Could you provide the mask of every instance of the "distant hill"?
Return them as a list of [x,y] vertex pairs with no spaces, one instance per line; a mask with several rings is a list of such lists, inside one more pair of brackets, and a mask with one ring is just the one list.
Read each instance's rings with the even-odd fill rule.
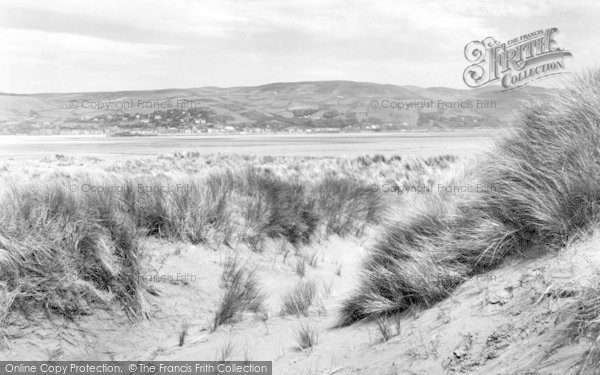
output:
[[23,95],[0,94],[0,133],[28,133],[42,130],[73,129],[91,129],[102,131],[109,128],[138,129],[170,128],[204,130],[213,128],[234,131],[257,129],[281,130],[286,129],[305,130],[310,129],[377,130],[426,127],[440,128],[463,127],[499,127],[509,123],[517,107],[527,99],[544,95],[548,90],[537,87],[526,87],[503,93],[496,88],[465,90],[437,87],[426,88],[346,81],[274,83],[252,87],[172,89],[145,91],[100,92],[59,94],[55,93]]

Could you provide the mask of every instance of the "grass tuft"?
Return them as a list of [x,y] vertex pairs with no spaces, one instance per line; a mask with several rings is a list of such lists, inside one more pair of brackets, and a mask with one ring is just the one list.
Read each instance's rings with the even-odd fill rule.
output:
[[600,212],[600,69],[578,77],[566,88],[523,109],[517,125],[510,135],[498,143],[497,147],[475,166],[445,184],[449,186],[471,186],[480,188],[464,194],[444,191],[430,194],[424,199],[415,198],[414,210],[407,209],[404,217],[386,225],[384,232],[364,263],[360,278],[360,287],[343,304],[339,324],[346,325],[363,318],[403,311],[413,305],[428,306],[447,297],[461,282],[500,263],[507,255],[524,252],[532,245],[541,244],[558,249],[599,220]]
[[392,321],[389,316],[384,315],[377,318],[376,321],[376,327],[382,341],[385,342],[389,341],[392,337],[397,336],[401,334],[401,321],[399,317]]
[[296,341],[300,349],[304,350],[312,348],[317,345],[318,341],[318,334],[315,328],[312,327],[307,324],[303,324],[295,332],[296,337]]
[[309,308],[315,301],[317,294],[317,284],[312,280],[308,280],[304,281],[301,281],[297,284],[287,293],[283,296],[282,303],[282,315],[294,315],[298,316],[301,315],[308,316]]
[[258,313],[264,310],[265,297],[260,289],[258,281],[254,272],[249,270],[238,263],[237,258],[229,258],[225,265],[222,276],[222,283],[226,290],[214,315],[213,322],[213,330],[215,330],[221,325],[228,323],[237,319],[243,312],[248,311]]

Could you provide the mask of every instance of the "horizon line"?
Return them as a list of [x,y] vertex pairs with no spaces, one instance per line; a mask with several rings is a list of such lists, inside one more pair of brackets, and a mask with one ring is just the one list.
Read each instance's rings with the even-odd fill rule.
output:
[[[366,81],[338,80],[308,80],[306,81],[287,81],[271,82],[262,84],[252,85],[226,86],[216,86],[212,85],[191,87],[173,87],[149,89],[134,89],[112,90],[84,91],[77,91],[33,92],[26,93],[6,92],[0,91],[0,95],[15,96],[53,95],[79,94],[100,93],[152,92],[180,90],[211,89],[218,89],[225,90],[247,88],[255,88],[272,85],[299,84],[322,83],[330,83],[335,82],[357,84],[368,84],[384,86],[392,86],[401,88],[414,87],[427,90],[439,88],[466,91],[474,91],[482,89],[490,89],[494,86],[489,86],[474,88],[466,87],[460,88],[445,86],[431,86],[425,87],[413,84],[402,84],[385,83]],[[530,85],[530,87],[542,88],[545,86],[535,85]]]

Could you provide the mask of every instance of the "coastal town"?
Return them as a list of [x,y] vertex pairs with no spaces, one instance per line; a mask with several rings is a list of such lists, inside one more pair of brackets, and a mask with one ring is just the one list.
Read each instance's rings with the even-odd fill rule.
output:
[[237,121],[231,116],[215,113],[210,108],[172,108],[147,112],[112,112],[95,115],[70,116],[55,118],[44,116],[32,110],[24,121],[6,121],[0,125],[0,135],[31,135],[36,136],[69,135],[141,136],[212,134],[254,134],[277,133],[321,133],[401,131],[417,127],[421,128],[466,127],[481,127],[485,119],[479,115],[454,114],[449,112],[420,112],[414,121],[383,122],[376,118],[361,118],[354,113],[341,115],[335,111],[328,111],[318,114],[314,111],[294,111],[292,117],[276,116],[262,116],[253,121]]

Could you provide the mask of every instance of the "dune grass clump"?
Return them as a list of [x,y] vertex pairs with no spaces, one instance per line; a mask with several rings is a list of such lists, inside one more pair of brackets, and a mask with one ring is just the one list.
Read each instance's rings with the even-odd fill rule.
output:
[[431,167],[434,166],[444,169],[448,168],[454,163],[458,160],[458,157],[454,155],[438,155],[440,156],[435,156],[425,159],[424,160],[424,164]]
[[185,340],[188,334],[188,331],[190,327],[190,324],[186,322],[181,327],[178,336],[178,346],[182,347],[185,343]]
[[255,273],[240,264],[236,258],[231,258],[226,261],[222,276],[222,284],[226,291],[220,302],[214,315],[213,324],[213,330],[215,330],[221,325],[234,321],[244,312],[248,311],[258,313],[264,310],[265,297],[260,288],[258,280]]
[[252,183],[257,195],[263,199],[268,209],[261,231],[271,238],[284,237],[292,244],[306,244],[310,241],[317,228],[319,220],[314,200],[309,197],[304,185],[296,181],[283,179],[265,171],[248,170],[247,179]]
[[209,242],[215,233],[222,234],[220,241],[225,242],[229,239],[231,231],[227,224],[231,223],[230,213],[228,209],[232,191],[233,181],[233,173],[228,170],[219,173],[214,173],[204,178],[192,176],[175,180],[165,180],[153,177],[148,177],[135,180],[127,179],[123,182],[128,186],[121,197],[127,206],[127,212],[134,219],[137,226],[146,231],[146,235],[172,240],[187,241],[195,244]]
[[296,259],[295,268],[294,266],[295,272],[296,274],[301,277],[301,278],[305,276],[306,272],[306,268],[307,262],[306,258],[302,256],[301,256]]
[[402,333],[401,320],[398,316],[394,319],[393,319],[385,315],[383,315],[376,319],[376,323],[377,331],[379,335],[382,342],[387,342],[392,338],[401,334]]
[[326,235],[337,234],[335,235],[344,236],[349,234],[360,235],[368,224],[378,224],[384,211],[384,202],[383,198],[379,192],[370,190],[364,182],[360,182],[354,179],[346,178],[333,178],[329,177],[322,180],[315,188],[319,211],[323,221]]
[[217,349],[216,350],[215,357],[215,361],[222,363],[224,362],[231,361],[235,355],[236,349],[235,345],[230,341],[229,341],[224,344],[223,344]]
[[569,327],[568,338],[573,339],[579,337],[587,337],[591,339],[592,343],[586,353],[581,356],[576,374],[585,374],[597,372],[600,367],[600,283],[596,282],[595,284],[585,289],[580,297],[580,302],[576,305],[577,309],[574,313],[575,318]]
[[283,296],[282,303],[282,310],[281,308],[282,315],[294,315],[299,316],[301,315],[308,316],[308,311],[311,305],[315,302],[317,295],[317,284],[312,280],[308,281],[301,281],[291,290]]
[[212,173],[203,177],[191,177],[169,181],[153,178],[140,179],[136,182],[128,181],[132,188],[126,190],[123,198],[127,205],[129,214],[134,218],[136,225],[145,230],[148,235],[167,239],[200,243],[212,242],[229,244],[232,237],[236,235],[242,238],[259,252],[265,237],[283,237],[293,244],[308,243],[314,234],[320,219],[316,211],[314,201],[308,198],[305,186],[298,182],[285,180],[270,173],[254,168],[243,168],[236,170],[229,169]]
[[318,333],[316,329],[307,324],[303,324],[298,327],[295,332],[296,340],[298,347],[302,350],[310,349],[317,345],[318,341]]
[[517,125],[512,134],[498,143],[494,150],[472,168],[448,184],[480,186],[477,190],[462,194],[442,192],[418,199],[413,209],[407,211],[404,218],[387,225],[382,237],[371,251],[363,266],[358,289],[343,305],[339,324],[345,325],[364,318],[403,311],[412,305],[429,306],[446,297],[464,280],[497,264],[508,255],[524,251],[531,245],[543,245],[558,248],[596,222],[600,214],[600,70],[576,77],[565,89],[523,109]]
[[75,194],[69,190],[66,181],[43,181],[21,185],[11,185],[1,193],[0,204],[3,208],[0,218],[0,282],[8,292],[12,294],[10,309],[28,315],[38,308],[71,318],[77,315],[90,313],[92,307],[111,307],[111,301],[116,301],[131,318],[138,317],[144,312],[141,292],[143,288],[140,265],[139,233],[130,219],[119,210],[123,207],[109,197],[96,194]]

